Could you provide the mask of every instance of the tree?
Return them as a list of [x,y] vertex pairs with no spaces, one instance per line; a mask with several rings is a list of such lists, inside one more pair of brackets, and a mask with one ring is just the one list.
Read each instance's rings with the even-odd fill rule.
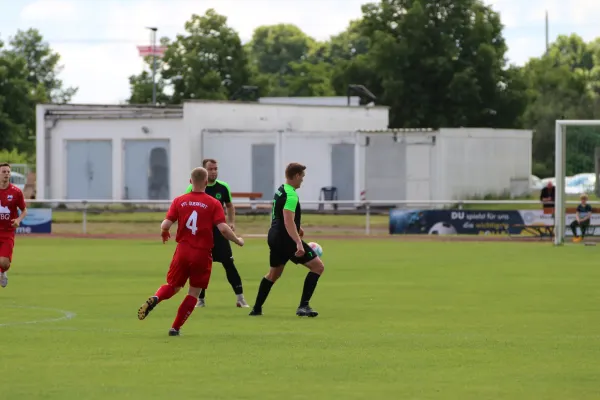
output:
[[44,42],[41,34],[35,29],[29,29],[26,31],[19,31],[10,41],[11,48],[10,52],[17,56],[25,59],[26,63],[26,67],[29,72],[27,79],[30,84],[34,87],[42,86],[45,92],[45,101],[62,104],[69,102],[76,93],[78,89],[73,87],[63,88],[64,84],[58,77],[64,66],[59,65],[60,55],[51,49],[48,43]]
[[350,82],[364,84],[377,96],[380,102],[391,107],[391,127],[428,127],[481,126],[512,127],[517,125],[525,100],[515,88],[523,86],[517,71],[507,70],[504,57],[506,50],[499,15],[478,0],[382,0],[382,2],[363,5],[363,20],[354,28],[363,36],[369,39],[369,51],[352,58],[345,72],[335,78],[337,91]]
[[[180,35],[170,44],[166,39],[161,39],[162,44],[168,47],[158,66],[157,83],[157,103],[181,104],[185,99],[203,99],[226,100],[242,86],[249,84],[250,74],[246,55],[237,32],[228,26],[226,17],[216,13],[214,9],[210,9],[202,16],[194,14],[185,24],[186,34]],[[152,93],[151,72],[144,71],[129,78],[132,93],[128,103],[147,103],[151,101]]]
[[319,43],[307,35],[295,25],[287,24],[280,24],[269,26],[261,26],[255,30],[251,41],[246,45],[252,72],[252,83],[259,87],[260,95],[277,97],[282,96],[329,96],[335,94],[331,81],[331,66],[327,64],[328,52],[327,44]]
[[176,40],[169,46],[164,56],[164,66],[161,72],[162,77],[171,82],[173,89],[171,103],[179,104],[185,99],[209,99],[222,100],[227,99],[242,86],[248,84],[249,78],[249,72],[246,54],[242,46],[238,33],[231,28],[227,26],[227,18],[216,13],[213,9],[209,9],[204,16],[193,15],[191,19],[184,25],[188,35],[178,35]]
[[28,81],[28,76],[25,59],[3,49],[5,45],[0,41],[0,149],[25,151],[26,150],[33,151],[35,144],[29,138],[33,133],[32,128],[35,124],[34,108],[32,102],[32,85]]
[[[545,55],[530,60],[522,70],[529,85],[527,96],[527,106],[523,116],[523,122],[525,126],[534,130],[533,145],[533,173],[541,177],[554,175],[555,147],[555,121],[562,118],[575,119],[600,119],[598,112],[598,90],[600,83],[598,72],[600,65],[595,41],[587,45],[577,34],[569,36],[559,36]],[[577,173],[594,171],[594,148],[600,145],[600,130],[596,127],[570,127],[567,139],[567,157],[566,174],[571,175]]]
[[31,156],[35,153],[35,106],[39,103],[54,102],[61,103],[69,101],[77,90],[73,88],[64,89],[62,81],[57,77],[62,68],[58,63],[61,57],[49,47],[37,30],[31,29],[27,31],[19,31],[10,41],[10,47],[6,48],[0,41],[0,149],[23,152]]
[[254,31],[252,39],[247,45],[250,62],[256,65],[258,74],[277,74],[284,75],[291,71],[291,63],[296,62],[300,62],[307,58],[311,49],[316,42],[296,26],[291,24],[278,24],[276,25],[259,27]]

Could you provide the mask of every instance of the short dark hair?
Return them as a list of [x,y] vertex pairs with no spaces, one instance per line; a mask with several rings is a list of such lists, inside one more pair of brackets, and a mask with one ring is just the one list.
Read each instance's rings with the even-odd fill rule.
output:
[[10,164],[8,163],[0,163],[0,168],[3,167],[7,167],[11,168]]
[[202,163],[203,167],[207,167],[205,166],[209,163],[212,163],[217,164],[217,161],[215,159],[207,158],[209,159],[204,159]]
[[297,175],[302,173],[306,168],[307,167],[303,165],[298,163],[291,163],[286,167],[285,174],[286,178],[288,179],[292,179]]

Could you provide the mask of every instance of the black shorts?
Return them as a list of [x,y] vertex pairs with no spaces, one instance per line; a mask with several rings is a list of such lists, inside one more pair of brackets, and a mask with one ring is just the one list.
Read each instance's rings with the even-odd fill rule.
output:
[[213,232],[214,242],[214,246],[212,252],[213,261],[221,263],[231,260],[233,261],[233,256],[230,241],[223,236],[217,228]]
[[270,251],[270,266],[275,267],[284,266],[289,260],[295,264],[305,264],[317,257],[315,253],[306,242],[302,241],[303,246],[305,253],[302,257],[295,257],[296,249],[296,244],[289,238],[284,236],[280,233],[273,230],[269,230],[268,237],[268,243]]

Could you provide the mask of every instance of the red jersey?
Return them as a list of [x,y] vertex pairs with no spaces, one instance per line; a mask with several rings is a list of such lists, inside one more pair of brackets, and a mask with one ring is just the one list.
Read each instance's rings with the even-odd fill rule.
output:
[[211,251],[214,245],[213,231],[213,227],[221,223],[225,223],[225,216],[222,205],[219,201],[203,192],[190,192],[174,199],[167,213],[166,219],[178,223],[176,238],[176,243],[184,243],[191,247]]
[[26,207],[24,196],[21,190],[13,184],[10,184],[6,189],[0,189],[0,235],[8,233],[14,234],[16,228],[12,226],[11,221],[19,217],[19,208],[22,212]]

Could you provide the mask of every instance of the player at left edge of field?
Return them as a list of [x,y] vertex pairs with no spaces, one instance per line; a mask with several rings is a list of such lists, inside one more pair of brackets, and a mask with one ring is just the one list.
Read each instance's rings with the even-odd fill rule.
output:
[[192,191],[174,199],[161,226],[161,236],[164,244],[170,237],[170,228],[177,221],[176,248],[167,275],[166,284],[161,286],[153,296],[149,297],[138,310],[138,319],[144,320],[147,316],[159,303],[172,297],[189,281],[188,295],[183,299],[169,333],[169,336],[180,336],[180,329],[194,310],[201,291],[207,289],[212,269],[212,250],[214,246],[213,227],[216,226],[224,237],[240,246],[244,246],[244,240],[236,235],[226,222],[224,211],[220,202],[205,192],[208,181],[208,171],[204,168],[196,168],[192,171],[190,182],[193,186]]
[[16,230],[27,214],[27,209],[23,193],[18,187],[10,183],[11,167],[9,163],[0,163],[0,287],[6,287],[8,283],[8,279],[7,272],[10,268],[12,260]]

